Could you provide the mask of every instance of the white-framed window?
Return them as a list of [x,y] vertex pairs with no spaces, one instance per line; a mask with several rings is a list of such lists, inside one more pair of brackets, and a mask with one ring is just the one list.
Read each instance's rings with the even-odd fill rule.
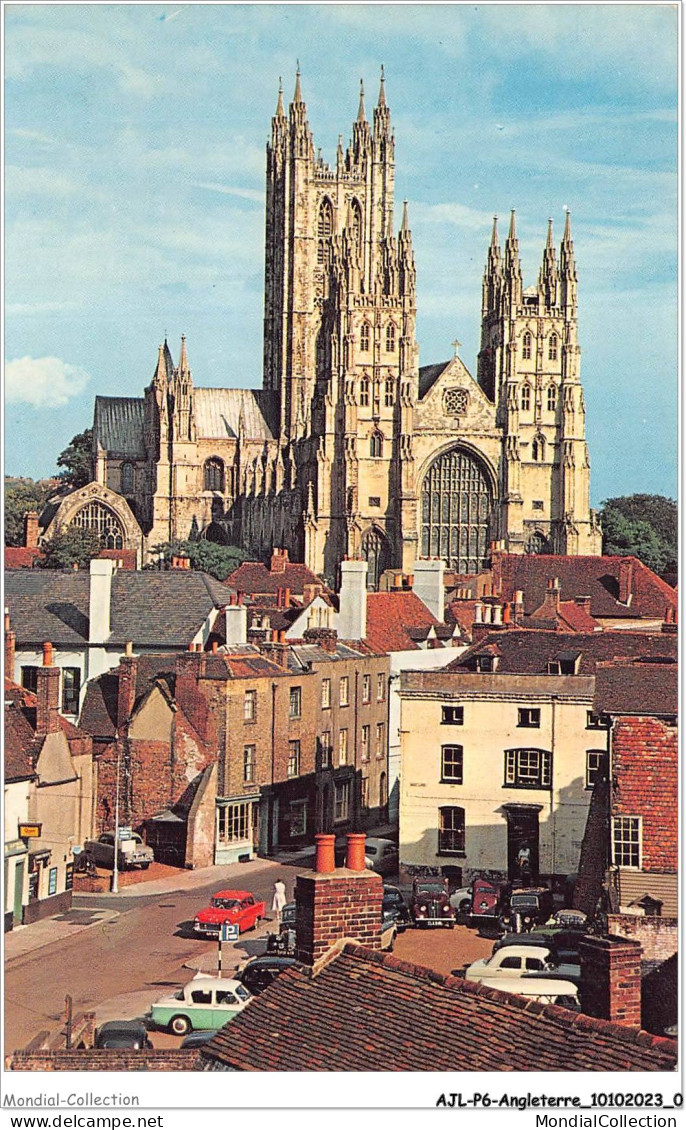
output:
[[290,837],[300,837],[305,835],[307,830],[307,799],[302,799],[289,802],[289,831]]
[[300,740],[289,740],[288,746],[289,752],[287,772],[289,778],[297,777],[300,773],[300,765],[301,747]]
[[348,820],[350,811],[351,785],[351,781],[337,782],[335,788],[335,809],[334,818],[335,822],[343,822]]
[[257,690],[249,690],[245,692],[244,701],[244,722],[252,722],[256,721],[257,694]]
[[640,869],[642,864],[642,817],[630,815],[629,816],[621,815],[612,817],[612,827],[613,865],[620,867]]
[[386,751],[386,743],[385,741],[386,727],[384,722],[378,722],[376,726],[376,758],[384,758]]
[[384,672],[377,673],[377,702],[385,701],[386,693],[386,678]]
[[319,739],[320,757],[321,768],[328,768],[331,764],[331,731],[323,731]]
[[245,783],[253,782],[255,773],[256,746],[252,744],[244,746],[243,763],[243,778]]
[[368,704],[371,700],[371,674],[364,674],[362,678],[362,704]]
[[347,764],[348,756],[348,730],[344,728],[339,731],[338,752],[338,759],[339,765],[343,765]]
[[463,784],[463,747],[460,745],[454,745],[443,745],[441,749],[441,781],[456,784]]
[[361,782],[361,806],[364,810],[369,808],[369,777],[362,777]]
[[289,715],[291,719],[301,718],[302,702],[302,692],[300,686],[290,687],[289,698]]
[[79,667],[62,667],[62,691],[61,710],[62,714],[78,715],[79,711],[79,700],[81,684],[81,672]]
[[464,722],[464,706],[444,705],[441,709],[441,725],[458,725],[462,726]]
[[218,842],[225,844],[249,840],[251,833],[252,811],[252,802],[246,801],[225,804],[217,803],[217,838]]
[[605,762],[606,755],[604,750],[600,749],[591,749],[586,751],[586,789],[592,789],[597,780],[601,777]]
[[339,685],[339,702],[340,706],[345,706],[349,705],[349,676],[342,676]]
[[331,706],[331,678],[323,678],[321,686],[321,705],[322,709],[329,709]]
[[465,854],[465,812],[463,808],[454,806],[444,806],[439,809],[439,837],[438,850],[439,854]]
[[362,726],[361,735],[361,757],[363,761],[369,760],[370,754],[370,750],[371,730],[370,725],[366,724]]
[[524,748],[505,750],[505,785],[510,787],[533,788],[548,788],[551,784],[552,755],[550,751]]

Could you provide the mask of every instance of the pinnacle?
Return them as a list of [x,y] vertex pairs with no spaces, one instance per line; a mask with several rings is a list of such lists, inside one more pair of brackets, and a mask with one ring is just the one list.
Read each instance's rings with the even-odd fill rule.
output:
[[360,79],[360,96],[358,113],[357,118],[357,122],[362,122],[366,121],[365,109],[364,102],[364,86],[363,81],[364,80]]
[[571,242],[571,212],[567,208],[563,240],[567,242]]
[[546,249],[552,250],[554,246],[553,241],[553,219],[549,217],[548,222],[548,228],[546,245]]
[[516,239],[515,212],[515,209],[511,209],[510,224],[508,237],[511,241]]
[[378,99],[378,107],[386,107],[385,78],[384,66],[382,63],[381,68],[380,87]]
[[296,78],[294,95],[293,100],[294,103],[302,103],[302,97],[300,76],[301,72],[300,71],[299,61],[297,61]]
[[498,216],[494,214],[493,221],[492,233],[491,242],[491,247],[495,249],[498,247],[499,240],[498,239],[498,231],[497,226]]
[[279,86],[277,104],[276,113],[276,117],[281,118],[285,117],[283,99],[283,89],[282,80],[279,76]]
[[401,228],[401,232],[409,232],[408,201],[405,199],[403,202],[403,214]]

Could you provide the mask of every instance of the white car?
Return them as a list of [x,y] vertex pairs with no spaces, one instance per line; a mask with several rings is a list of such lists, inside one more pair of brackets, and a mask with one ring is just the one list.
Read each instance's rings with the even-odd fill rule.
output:
[[476,961],[467,967],[465,974],[467,980],[482,982],[516,978],[524,975],[541,974],[574,980],[580,978],[580,966],[576,964],[555,964],[553,952],[546,946],[522,945],[509,945],[497,950],[489,958]]
[[204,976],[197,976],[175,993],[162,996],[151,1007],[149,1018],[157,1027],[164,1028],[177,1035],[186,1035],[192,1030],[215,1030],[221,1028],[251,1003],[254,998],[247,988],[238,980]]
[[393,841],[382,838],[367,838],[365,848],[365,864],[367,869],[375,871],[382,875],[392,875],[398,872],[398,849]]

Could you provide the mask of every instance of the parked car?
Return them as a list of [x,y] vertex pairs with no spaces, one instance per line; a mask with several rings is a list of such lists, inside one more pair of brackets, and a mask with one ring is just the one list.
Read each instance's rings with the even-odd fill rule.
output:
[[392,952],[394,948],[398,930],[397,923],[393,914],[384,911],[382,916],[381,937],[381,950]]
[[470,913],[472,909],[473,891],[472,885],[460,887],[450,893],[450,904],[456,916],[459,914],[465,915]]
[[230,1021],[252,1002],[253,998],[248,989],[238,980],[221,978],[197,977],[173,994],[163,996],[151,1006],[149,1017],[152,1023],[177,1035],[185,1035],[193,1029],[217,1030]]
[[153,1047],[148,1035],[145,1025],[142,1021],[134,1020],[113,1020],[104,1023],[96,1029],[94,1040],[94,1047],[101,1048],[145,1049]]
[[[138,833],[132,833],[130,837],[119,840],[118,863],[118,870],[132,869],[137,867],[146,870],[154,860],[153,849],[145,844]],[[86,840],[83,846],[83,852],[88,855],[96,866],[114,869],[114,850],[115,836],[113,832],[105,832],[96,840]]]
[[574,1011],[579,1011],[579,998],[577,985],[569,980],[550,976],[534,976],[524,975],[512,978],[504,978],[491,982],[492,986],[500,990],[513,993],[544,1004],[556,1004]]
[[535,925],[547,922],[554,912],[554,904],[552,891],[546,887],[533,887],[529,888],[516,888],[511,891],[508,899],[499,916],[499,921],[502,927],[507,931],[519,932],[531,930]]
[[182,1041],[180,1045],[180,1049],[195,1049],[203,1047],[216,1035],[216,1030],[211,1030],[202,1029],[190,1032]]
[[450,902],[448,880],[439,878],[414,878],[410,910],[412,919],[415,926],[446,926],[451,928],[455,921],[453,911]]
[[466,968],[465,979],[478,982],[489,981],[500,981],[502,977],[512,978],[527,974],[546,974],[573,980],[580,978],[580,964],[557,963],[556,956],[549,946],[538,946],[526,944],[521,946],[513,945],[497,949],[489,958],[476,961]]
[[502,948],[514,945],[518,946],[529,945],[535,948],[546,946],[550,949],[553,959],[557,964],[580,965],[579,941],[585,936],[583,932],[574,930],[558,929],[541,926],[528,933],[522,934],[508,933],[496,941],[493,948],[493,953]]
[[239,928],[239,933],[252,929],[266,914],[266,905],[264,901],[259,901],[250,892],[242,890],[222,890],[212,896],[209,906],[195,914],[193,931],[204,936],[219,937],[223,923],[236,924]]
[[405,930],[411,921],[410,911],[399,888],[391,885],[384,884],[383,893],[382,909],[384,913],[392,914],[396,923],[399,932]]
[[242,967],[236,978],[249,989],[253,996],[259,995],[266,988],[286,969],[293,967],[296,963],[295,957],[275,954],[268,954],[252,958]]
[[393,875],[397,873],[399,863],[398,850],[396,845],[393,841],[382,838],[367,838],[365,849],[365,864],[367,868],[383,875]]

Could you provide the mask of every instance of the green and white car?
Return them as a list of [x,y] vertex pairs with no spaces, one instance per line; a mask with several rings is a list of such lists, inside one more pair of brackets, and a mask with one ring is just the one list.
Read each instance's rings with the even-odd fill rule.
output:
[[175,993],[162,997],[152,1005],[149,1018],[156,1026],[167,1029],[177,1035],[185,1035],[192,1030],[218,1030],[237,1015],[253,1000],[251,993],[237,980],[213,977],[197,977]]

